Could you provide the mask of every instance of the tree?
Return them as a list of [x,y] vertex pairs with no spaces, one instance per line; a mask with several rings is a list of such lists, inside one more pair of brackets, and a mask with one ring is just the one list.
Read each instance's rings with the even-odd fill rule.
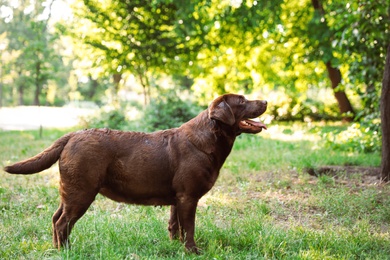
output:
[[382,92],[380,102],[380,106],[382,130],[382,150],[381,173],[381,177],[382,181],[386,181],[386,182],[390,181],[390,43],[387,49],[387,53],[385,66],[382,84]]
[[326,6],[328,11],[325,15],[331,25],[334,36],[332,44],[336,53],[343,61],[343,65],[348,76],[344,80],[360,96],[362,103],[362,107],[357,114],[357,118],[372,124],[372,118],[379,118],[379,94],[381,87],[381,81],[386,53],[386,49],[390,39],[390,1],[386,0],[368,1],[357,1],[342,0],[338,1],[326,1]]
[[[335,59],[330,48],[331,44],[329,38],[320,38],[325,34],[329,35],[331,31],[320,22],[321,18],[319,13],[313,17],[314,11],[307,1],[262,1],[252,2],[248,1],[235,4],[231,2],[212,2],[205,6],[207,17],[200,21],[209,21],[202,26],[211,26],[210,30],[205,38],[209,39],[208,43],[200,52],[194,66],[191,67],[191,74],[195,79],[195,90],[201,90],[203,95],[208,95],[204,100],[209,100],[216,93],[235,92],[248,93],[260,91],[264,93],[276,90],[284,92],[288,95],[290,110],[294,109],[298,114],[304,109],[310,109],[308,105],[304,107],[303,103],[309,102],[308,92],[314,92],[322,87],[328,79],[324,72],[328,69],[329,78],[342,114],[353,110],[351,104],[340,84],[342,74],[332,63]],[[197,11],[196,14],[200,16],[203,12]],[[324,65],[318,64],[324,60]]]
[[[264,52],[264,45],[268,46],[268,39],[264,39],[263,33],[267,31],[272,32],[279,22],[280,6],[281,1],[266,1],[247,1],[239,2],[227,1],[201,1],[193,6],[190,14],[186,18],[181,15],[178,17],[183,20],[183,24],[193,24],[192,28],[205,28],[201,34],[204,40],[197,56],[192,58],[189,65],[184,63],[188,67],[186,74],[194,78],[194,85],[195,93],[203,102],[207,102],[216,94],[222,94],[228,92],[234,92],[249,93],[260,88],[264,88],[265,83],[257,78],[272,78],[278,81],[277,73],[267,66],[272,62],[269,53]],[[185,13],[181,10],[188,10],[189,6],[179,6],[180,14]],[[270,85],[277,82],[266,82]]]
[[44,87],[47,83],[49,79],[55,79],[56,73],[62,65],[62,60],[56,53],[53,46],[56,39],[55,35],[50,33],[48,29],[51,11],[51,7],[54,1],[49,1],[45,2],[39,1],[32,2],[28,1],[19,1],[16,3],[12,1],[7,1],[3,7],[7,8],[7,15],[0,18],[0,33],[5,33],[8,40],[6,50],[12,54],[13,59],[7,61],[13,69],[14,79],[18,94],[18,104],[23,105],[25,101],[25,93],[32,94],[34,105],[40,105],[40,97],[45,91]]
[[344,90],[340,86],[342,78],[341,73],[339,69],[335,67],[333,63],[335,58],[333,52],[331,45],[331,41],[334,36],[332,34],[325,18],[325,11],[322,5],[321,0],[312,0],[312,4],[315,10],[315,11],[311,25],[314,27],[309,29],[315,36],[312,40],[316,41],[319,54],[326,66],[331,83],[332,88],[334,92],[335,97],[339,105],[340,112],[343,116],[345,121],[351,121],[354,115],[354,111],[350,102]]
[[[334,106],[339,105],[340,114],[353,112],[352,104],[346,95],[352,92],[358,93],[364,102],[368,102],[364,91],[372,93],[373,100],[378,94],[378,77],[375,78],[375,67],[381,68],[383,62],[380,58],[383,53],[381,41],[389,35],[387,17],[378,5],[388,6],[387,0],[351,2],[347,0],[333,1],[329,0],[277,1],[266,0],[262,1],[173,1],[169,0],[147,1],[114,1],[80,0],[75,2],[74,12],[77,18],[67,32],[91,50],[92,55],[84,55],[93,60],[90,65],[100,70],[101,74],[112,79],[114,95],[118,89],[121,81],[128,74],[133,74],[142,86],[146,102],[151,92],[151,87],[161,75],[168,75],[176,79],[188,79],[187,82],[194,82],[192,89],[199,99],[210,100],[216,93],[237,92],[241,93],[282,91],[288,95],[288,106],[297,114],[318,104],[310,102],[310,97],[325,89],[325,85],[330,85],[336,99],[337,103],[331,99],[327,112],[336,117]],[[362,116],[358,101],[357,106],[357,117]],[[307,106],[300,109],[299,105],[307,102]],[[93,72],[92,80],[98,80]],[[346,114],[346,119],[351,120],[350,116]],[[376,19],[364,19],[371,16]],[[313,109],[314,115],[319,110]],[[370,30],[375,34],[370,36]],[[358,65],[362,63],[368,66]]]
[[[185,43],[192,37],[184,34],[188,33],[185,27],[177,17],[177,7],[173,1],[159,1],[155,2],[141,1],[108,1],[104,2],[93,0],[85,0],[81,2],[77,2],[74,8],[77,17],[72,28],[66,31],[75,38],[79,39],[81,34],[82,41],[88,46],[94,48],[100,55],[93,56],[94,63],[104,67],[106,71],[113,76],[116,95],[122,74],[127,73],[135,74],[143,88],[146,104],[150,91],[150,81],[157,75],[174,71],[180,68],[181,59],[187,59],[192,55],[196,55],[197,51],[194,45]],[[80,23],[85,25],[80,27]]]

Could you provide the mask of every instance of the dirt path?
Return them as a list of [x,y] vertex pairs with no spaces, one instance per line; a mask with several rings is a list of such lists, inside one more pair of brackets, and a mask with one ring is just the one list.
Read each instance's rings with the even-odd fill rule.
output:
[[41,107],[33,106],[22,106],[18,107],[8,107],[0,108],[0,130],[28,130],[37,129],[41,126],[45,128],[63,128],[75,126],[79,124],[79,117],[89,115],[94,113],[95,109],[89,109],[69,107],[49,107],[39,106]]

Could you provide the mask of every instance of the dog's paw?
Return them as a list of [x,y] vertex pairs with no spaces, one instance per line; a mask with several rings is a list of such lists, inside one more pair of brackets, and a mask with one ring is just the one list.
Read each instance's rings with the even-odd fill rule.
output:
[[199,248],[195,245],[191,245],[193,246],[186,245],[186,248],[187,252],[192,253],[199,255],[202,253],[202,249]]

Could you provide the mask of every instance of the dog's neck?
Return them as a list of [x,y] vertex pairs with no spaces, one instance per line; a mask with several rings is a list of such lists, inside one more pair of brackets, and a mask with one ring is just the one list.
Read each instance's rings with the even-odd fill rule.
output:
[[226,128],[214,119],[210,119],[209,116],[208,110],[205,110],[196,117],[181,126],[189,141],[200,150],[204,152],[209,155],[216,154],[216,149],[218,149],[219,156],[218,160],[224,162],[226,158],[229,154],[232,148],[233,144],[235,140],[236,134]]

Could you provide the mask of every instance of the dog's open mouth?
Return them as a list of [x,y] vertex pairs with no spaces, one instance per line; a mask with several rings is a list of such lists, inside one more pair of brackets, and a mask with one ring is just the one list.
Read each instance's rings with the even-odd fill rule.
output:
[[248,119],[246,119],[239,122],[239,127],[243,132],[254,133],[258,133],[262,131],[262,129],[267,129],[267,127],[264,123]]

